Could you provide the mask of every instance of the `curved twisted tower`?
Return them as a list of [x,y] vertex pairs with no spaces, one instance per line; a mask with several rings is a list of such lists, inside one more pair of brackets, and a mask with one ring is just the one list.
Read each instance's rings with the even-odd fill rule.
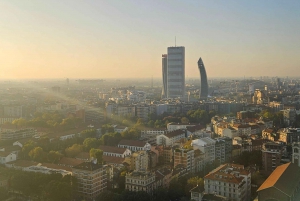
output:
[[208,84],[206,71],[202,60],[200,56],[200,59],[198,61],[198,66],[200,73],[200,79],[201,83],[200,92],[200,99],[207,99],[208,95]]

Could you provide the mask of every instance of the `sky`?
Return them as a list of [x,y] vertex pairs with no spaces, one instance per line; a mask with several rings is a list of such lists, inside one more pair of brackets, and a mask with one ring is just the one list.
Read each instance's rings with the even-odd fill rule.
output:
[[141,78],[162,78],[161,55],[167,53],[167,47],[175,45],[175,35],[177,46],[185,46],[185,68],[187,78],[199,76],[197,62],[200,56],[205,64],[208,77],[300,76],[300,1],[296,0],[225,0],[119,0],[54,0],[48,1],[32,0],[28,1],[20,0],[0,0],[0,79],[63,78]]

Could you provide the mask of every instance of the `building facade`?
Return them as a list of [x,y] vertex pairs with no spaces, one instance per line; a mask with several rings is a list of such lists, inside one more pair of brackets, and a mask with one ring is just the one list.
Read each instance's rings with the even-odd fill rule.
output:
[[168,47],[167,52],[168,52],[167,59],[167,98],[183,98],[185,94],[185,48],[183,47]]
[[245,169],[243,165],[231,164],[225,164],[220,166],[214,170],[204,177],[204,185],[205,193],[215,194],[226,197],[230,200],[241,201],[246,201],[250,200],[251,196],[251,173]]
[[198,66],[200,73],[200,79],[201,83],[200,90],[200,99],[207,99],[208,95],[208,85],[207,76],[206,72],[205,67],[201,58],[198,61]]
[[106,166],[100,165],[93,162],[84,162],[72,168],[72,172],[75,177],[77,178],[78,182],[78,190],[79,196],[80,196],[87,200],[94,200],[99,194],[107,189],[107,179]]

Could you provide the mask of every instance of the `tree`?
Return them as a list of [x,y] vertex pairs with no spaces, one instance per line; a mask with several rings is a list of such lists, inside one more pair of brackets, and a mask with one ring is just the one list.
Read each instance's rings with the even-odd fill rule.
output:
[[63,156],[62,154],[57,151],[50,151],[48,154],[48,161],[52,163],[59,161]]
[[4,187],[0,187],[0,195],[1,199],[5,200],[6,199],[8,198],[8,192]]
[[188,122],[189,124],[189,119],[186,117],[182,117],[181,119],[181,123],[187,124]]
[[104,163],[103,162],[103,151],[99,149],[97,149],[91,148],[89,154],[90,152],[90,157],[92,157],[96,159],[97,159],[97,163],[100,164]]
[[45,160],[45,153],[41,147],[36,147],[29,152],[29,157],[35,161],[41,162]]
[[35,147],[35,143],[33,141],[29,140],[29,141],[25,143],[25,144],[22,148],[22,154],[24,158],[29,158],[29,152]]
[[86,138],[95,138],[97,133],[95,129],[88,129],[81,132],[81,137]]
[[190,190],[198,185],[198,186],[203,187],[204,190],[204,181],[202,178],[194,177],[193,177],[187,180],[187,185],[185,187],[185,193],[188,197],[190,194]]
[[74,157],[80,153],[81,152],[82,152],[84,147],[82,146],[84,145],[74,144],[72,146],[65,149],[66,156],[70,157]]
[[27,125],[27,121],[25,119],[21,118],[17,119],[15,119],[12,123],[12,124],[17,126],[18,127],[23,127]]
[[83,145],[86,151],[90,151],[91,148],[97,148],[100,144],[100,142],[95,138],[86,138],[83,143]]

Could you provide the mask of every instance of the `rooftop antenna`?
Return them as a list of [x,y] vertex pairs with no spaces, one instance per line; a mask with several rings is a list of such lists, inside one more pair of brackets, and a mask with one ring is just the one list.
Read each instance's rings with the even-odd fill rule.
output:
[[176,46],[176,35],[175,37],[175,48]]

